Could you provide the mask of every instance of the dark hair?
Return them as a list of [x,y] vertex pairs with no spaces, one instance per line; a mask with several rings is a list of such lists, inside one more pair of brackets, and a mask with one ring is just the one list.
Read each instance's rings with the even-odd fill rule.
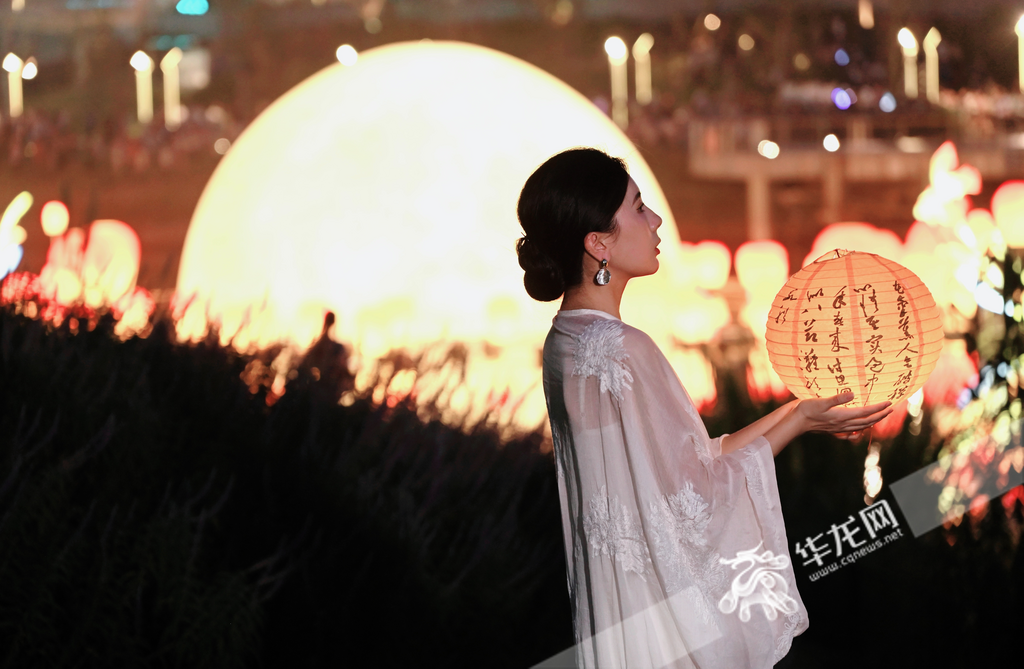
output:
[[622,203],[628,186],[629,176],[624,162],[595,148],[575,148],[555,155],[542,164],[526,181],[518,201],[517,214],[525,234],[516,244],[519,264],[525,272],[524,285],[529,295],[539,301],[552,301],[561,296],[565,290],[582,282],[584,239],[590,232],[612,232],[615,228],[614,215]]

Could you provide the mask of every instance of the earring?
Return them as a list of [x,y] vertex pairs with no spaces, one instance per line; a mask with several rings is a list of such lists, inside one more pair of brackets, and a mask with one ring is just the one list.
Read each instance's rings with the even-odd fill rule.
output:
[[606,258],[601,260],[600,268],[595,275],[594,280],[595,284],[602,286],[607,285],[610,281],[611,276],[610,272],[607,268],[608,262]]

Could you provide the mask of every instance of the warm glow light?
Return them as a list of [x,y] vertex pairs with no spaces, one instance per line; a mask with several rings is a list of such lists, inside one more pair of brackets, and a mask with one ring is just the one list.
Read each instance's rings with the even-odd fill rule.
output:
[[953,227],[964,221],[968,206],[965,196],[980,194],[982,186],[982,179],[979,171],[971,165],[960,165],[956,148],[952,141],[947,140],[934,152],[929,165],[929,186],[919,196],[912,211],[915,219],[933,224]]
[[144,51],[136,51],[130,59],[130,64],[136,71],[137,117],[140,123],[149,123],[153,117],[153,104],[152,75],[154,62]]
[[3,69],[9,73],[14,73],[19,71],[23,65],[23,61],[16,55],[12,53],[8,53],[5,57],[2,63]]
[[858,15],[860,26],[867,30],[873,29],[875,24],[873,10],[873,6],[871,0],[859,0],[858,5]]
[[890,260],[872,254],[834,250],[792,276],[775,297],[768,317],[766,339],[773,368],[798,398],[829,397],[849,389],[855,395],[850,406],[862,406],[888,400],[895,402],[912,394],[925,383],[942,350],[943,334],[941,314],[925,285],[910,270]]
[[649,33],[642,33],[631,48],[635,64],[635,76],[634,81],[637,103],[643,105],[649,104],[653,99],[650,55],[649,55],[654,43],[654,37]]
[[25,63],[22,69],[21,75],[22,79],[29,80],[34,79],[38,73],[38,65],[36,60],[34,57],[30,57]]
[[835,134],[830,134],[825,136],[823,140],[823,146],[826,151],[832,152],[836,152],[840,147],[840,142],[838,138]]
[[[519,193],[529,173],[550,156],[571,146],[599,146],[626,159],[648,205],[663,217],[660,272],[632,281],[622,317],[667,346],[672,332],[679,242],[670,210],[653,174],[625,135],[589,100],[542,70],[502,53],[474,45],[439,41],[391,44],[361,52],[358,67],[329,66],[292,89],[262,112],[231,145],[199,200],[184,245],[177,287],[180,337],[202,336],[207,310],[238,347],[284,340],[303,348],[320,333],[325,310],[337,314],[336,338],[354,343],[368,360],[398,346],[420,346],[433,341],[489,342],[522,354],[512,367],[505,356],[499,368],[485,369],[485,355],[469,365],[483,396],[500,380],[521,392],[536,386],[539,370],[536,349],[549,327],[557,304],[533,302],[525,293],[513,245],[521,232],[515,213]],[[543,415],[543,397],[534,390],[522,416],[538,422]]]
[[1024,248],[1024,181],[1012,180],[1004,183],[998,188],[992,198],[991,209],[997,228],[1002,235],[1006,245],[1012,248]]
[[60,201],[54,200],[45,203],[41,210],[41,225],[44,232],[48,237],[53,237],[61,235],[67,230],[69,219],[69,213],[65,204]]
[[643,33],[636,40],[632,48],[632,53],[634,58],[641,57],[648,54],[654,45],[654,37],[649,33]]
[[1015,32],[1018,37],[1018,65],[1019,91],[1024,91],[1024,14],[1018,20],[1015,26]]
[[941,36],[938,30],[933,26],[926,35],[922,43],[925,52],[926,66],[926,95],[929,101],[935,104],[939,104],[939,60],[937,48],[941,41]]
[[[47,262],[39,276],[41,295],[65,307],[80,302],[91,308],[111,307],[120,302],[125,307],[123,300],[135,292],[140,256],[140,243],[137,235],[131,227],[121,221],[109,220],[97,220],[90,227],[87,245],[84,232],[81,228],[70,228],[66,234],[53,238],[47,256]],[[153,309],[151,305],[145,314],[146,318]]]
[[144,51],[136,51],[130,59],[130,65],[138,72],[152,71],[153,67],[153,61]]
[[175,46],[161,59],[160,67],[163,74],[165,127],[172,131],[180,127],[183,120],[182,107],[180,101],[179,66],[183,56],[182,50]]
[[875,254],[902,263],[903,249],[903,242],[900,237],[891,231],[882,229],[868,223],[858,222],[842,222],[828,225],[815,237],[810,253],[803,259],[802,266],[805,267],[830,250],[838,248]]
[[774,240],[745,241],[737,250],[734,261],[737,278],[740,283],[749,294],[754,295],[769,293],[769,298],[773,297],[780,286],[784,284],[789,275],[789,256],[785,246]]
[[717,31],[721,26],[721,19],[717,15],[713,14],[707,14],[704,18],[703,22],[705,27],[710,31]]
[[909,29],[903,28],[898,32],[897,39],[904,51],[904,55],[911,55],[916,56],[918,52],[918,44],[916,39]]
[[615,61],[623,61],[629,56],[625,42],[620,38],[616,36],[612,36],[607,39],[604,44],[604,48],[609,58]]
[[23,112],[22,81],[22,75],[24,63],[21,58],[12,53],[8,53],[2,63],[3,69],[8,72],[9,108],[10,117],[15,118],[19,117]]
[[745,51],[749,51],[753,49],[755,45],[754,39],[748,34],[743,33],[738,39],[738,44],[739,48]]
[[19,225],[20,220],[31,207],[34,198],[29,192],[23,191],[16,196],[6,208],[0,220],[0,278],[15,270],[22,259],[23,253],[22,245],[27,237],[25,229]]
[[349,44],[343,44],[336,49],[336,58],[342,65],[349,66],[355,65],[358,59],[358,54],[355,48]]
[[762,140],[758,145],[757,149],[759,154],[769,159],[773,159],[777,158],[780,152],[779,146],[774,142],[767,140]]
[[918,44],[916,39],[912,33],[906,28],[902,28],[899,32],[897,36],[898,41],[902,48],[904,59],[905,96],[912,99],[917,98],[918,94],[918,70],[917,66]]
[[799,53],[794,56],[793,63],[795,68],[801,72],[806,71],[810,68],[811,64],[810,58],[805,53]]
[[627,47],[620,37],[614,36],[607,39],[604,46],[605,50],[608,55],[610,72],[611,114],[614,121],[620,128],[625,129],[628,125],[628,97],[626,64],[628,59]]
[[124,222],[113,220],[97,220],[90,226],[88,242],[83,255],[81,273],[84,303],[92,309],[111,305],[134,290],[138,272],[141,253],[139,238],[133,229]]

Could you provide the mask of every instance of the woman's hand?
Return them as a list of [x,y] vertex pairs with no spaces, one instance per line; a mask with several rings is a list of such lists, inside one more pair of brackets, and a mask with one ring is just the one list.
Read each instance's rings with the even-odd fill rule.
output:
[[848,391],[830,398],[810,399],[800,400],[795,409],[803,424],[803,432],[815,431],[832,433],[841,438],[852,439],[859,437],[861,431],[870,427],[890,414],[893,410],[889,401],[863,407],[841,407],[854,398],[854,394]]

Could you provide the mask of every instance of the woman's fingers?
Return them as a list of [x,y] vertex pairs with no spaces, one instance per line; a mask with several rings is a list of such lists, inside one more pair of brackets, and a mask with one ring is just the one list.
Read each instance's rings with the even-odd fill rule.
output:
[[851,391],[846,391],[828,399],[830,400],[829,405],[831,407],[837,406],[848,403],[854,399],[854,393]]

